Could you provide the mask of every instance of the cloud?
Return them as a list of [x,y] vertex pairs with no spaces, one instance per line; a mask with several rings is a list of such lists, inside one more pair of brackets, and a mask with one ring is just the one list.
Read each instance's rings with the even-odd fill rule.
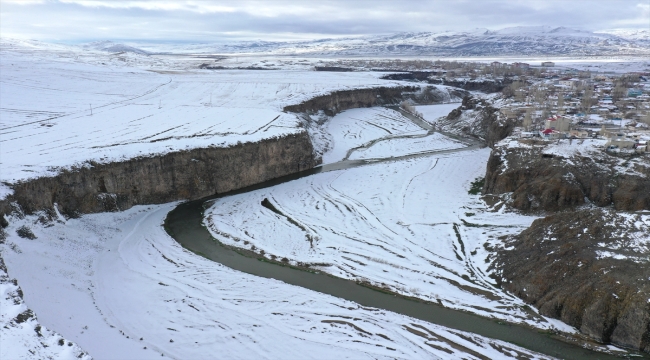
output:
[[650,17],[650,4],[643,4],[636,0],[600,1],[574,0],[570,1],[548,0],[402,0],[398,1],[364,0],[347,1],[337,0],[304,1],[284,0],[264,0],[215,1],[207,0],[159,1],[58,0],[36,1],[0,0],[2,4],[0,15],[0,33],[4,36],[19,36],[44,40],[77,41],[108,38],[119,39],[170,41],[215,41],[227,39],[256,39],[275,40],[383,34],[394,32],[453,31],[483,28],[497,29],[510,26],[536,25],[567,26],[593,30],[625,26],[646,27]]

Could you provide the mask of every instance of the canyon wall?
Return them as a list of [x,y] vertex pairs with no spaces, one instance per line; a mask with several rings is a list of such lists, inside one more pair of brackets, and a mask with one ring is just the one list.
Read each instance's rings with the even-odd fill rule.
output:
[[642,221],[642,215],[625,214],[621,215],[609,209],[589,209],[566,213],[557,213],[534,221],[532,225],[520,234],[505,239],[506,249],[499,250],[496,265],[502,287],[537,308],[542,315],[557,318],[599,341],[650,352],[650,273],[649,259],[643,247],[629,246],[637,236],[650,236],[647,222]]
[[315,97],[299,104],[287,106],[283,109],[285,112],[304,113],[314,113],[322,110],[326,115],[333,116],[345,110],[356,108],[399,104],[402,100],[411,99],[416,103],[425,104],[438,103],[449,100],[451,96],[461,97],[465,96],[466,92],[459,90],[453,90],[450,92],[440,90],[434,87],[408,86],[401,86],[397,87],[380,87],[361,89],[335,91],[331,93]]
[[60,212],[69,216],[87,213],[124,210],[138,204],[154,204],[187,199],[195,199],[244,187],[282,176],[311,168],[317,165],[312,153],[312,146],[306,131],[282,137],[267,139],[254,143],[245,143],[225,148],[213,147],[174,152],[154,157],[135,158],[126,161],[104,164],[92,164],[74,171],[65,171],[53,177],[44,177],[13,184],[14,195],[0,203],[0,210],[4,215],[12,210],[11,202],[16,202],[27,213],[53,208],[55,202]]
[[[498,194],[511,193],[512,207],[525,211],[557,211],[570,209],[583,204],[587,200],[600,207],[612,205],[617,210],[633,211],[650,209],[650,167],[625,161],[605,154],[598,156],[573,156],[569,159],[551,154],[545,154],[543,146],[528,148],[510,148],[503,146],[495,148],[492,152],[487,165],[485,186],[483,192],[487,194]],[[628,167],[627,171],[621,171],[624,166]]]
[[[80,214],[124,210],[136,205],[162,203],[179,200],[194,199],[241,188],[293,173],[312,168],[318,164],[307,131],[282,137],[267,139],[254,143],[245,143],[225,148],[213,147],[174,152],[152,157],[141,157],[119,162],[103,164],[90,162],[82,167],[62,172],[55,176],[32,179],[12,184],[14,194],[0,201],[0,215],[12,213],[15,203],[27,214],[41,210],[52,211],[55,203],[61,213],[68,216],[76,216]],[[382,87],[337,91],[310,99],[302,103],[285,107],[283,111],[300,113],[322,111],[332,115],[348,109],[398,103],[407,98],[421,98],[428,102],[438,102],[449,98],[450,93],[434,89],[424,89],[419,86],[407,87]]]

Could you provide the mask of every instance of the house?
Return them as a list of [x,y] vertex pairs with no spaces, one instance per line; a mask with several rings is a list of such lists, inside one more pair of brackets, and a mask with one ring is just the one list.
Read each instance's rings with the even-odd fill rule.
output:
[[514,62],[512,65],[517,68],[527,69],[531,66],[527,63]]
[[540,135],[543,139],[550,140],[554,140],[558,139],[563,138],[563,134],[561,132],[551,129],[545,129],[547,130],[540,131]]
[[650,152],[650,150],[648,146],[647,141],[640,141],[636,144],[635,145],[635,151],[638,153],[643,153]]
[[587,130],[575,129],[569,131],[569,135],[570,137],[581,138],[585,138],[589,137],[589,133]]
[[627,97],[637,97],[643,94],[642,90],[638,89],[630,89],[629,88]]
[[541,65],[543,67],[554,67],[556,63],[548,61],[546,62],[542,62]]
[[549,118],[545,121],[545,130],[552,129],[550,130],[555,130],[559,132],[566,132],[570,130],[571,122],[571,120],[567,118],[563,117],[554,116]]
[[533,138],[535,135],[536,134],[532,132],[528,132],[524,131],[520,133],[520,138]]
[[569,88],[573,89],[577,87],[580,81],[577,79],[564,79],[558,81],[558,84],[563,86]]
[[620,133],[618,133],[614,136],[609,138],[607,143],[606,144],[606,148],[615,147],[623,149],[631,149],[635,147],[636,143],[635,141],[630,139],[626,138],[624,134]]

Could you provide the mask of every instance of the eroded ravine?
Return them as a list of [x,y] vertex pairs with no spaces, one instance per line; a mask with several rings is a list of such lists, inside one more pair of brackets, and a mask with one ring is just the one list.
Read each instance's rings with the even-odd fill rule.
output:
[[465,148],[391,158],[377,161],[357,160],[349,160],[326,165],[234,191],[182,204],[169,213],[165,222],[166,231],[184,247],[198,254],[236,270],[259,276],[281,280],[288,283],[355,302],[365,306],[383,309],[437,324],[505,341],[542,353],[560,358],[583,359],[602,359],[617,358],[614,356],[585,349],[578,344],[572,344],[562,340],[559,335],[553,335],[519,325],[509,324],[415,299],[408,298],[322,273],[296,268],[279,263],[274,263],[241,249],[233,249],[223,245],[213,238],[203,224],[204,211],[207,206],[207,201],[265,188],[322,172],[348,169],[366,165],[443,153],[466,151],[479,145],[475,145]]

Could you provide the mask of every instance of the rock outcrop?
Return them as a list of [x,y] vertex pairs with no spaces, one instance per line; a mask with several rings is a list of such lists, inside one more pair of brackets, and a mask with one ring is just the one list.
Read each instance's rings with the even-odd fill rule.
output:
[[327,116],[333,116],[345,110],[356,108],[390,105],[398,105],[402,100],[411,99],[420,104],[438,103],[450,100],[452,96],[457,97],[465,96],[466,92],[453,90],[449,92],[440,90],[434,87],[408,86],[399,86],[395,87],[380,87],[337,91],[310,99],[299,104],[284,107],[284,112],[305,113],[314,113],[322,110]]
[[636,211],[650,208],[650,167],[630,161],[626,161],[602,152],[587,156],[577,155],[566,158],[546,152],[545,145],[536,145],[522,146],[511,147],[507,143],[494,148],[487,164],[486,177],[483,194],[498,194],[511,193],[511,206],[517,209],[527,211],[557,211],[571,209],[588,201],[598,206],[612,205],[618,210]]
[[650,352],[650,251],[650,215],[616,214],[613,210],[593,209],[566,213],[559,213],[534,221],[531,227],[519,234],[505,240],[506,250],[499,250],[495,265],[502,287],[538,308],[541,314],[559,319],[577,328],[582,332],[600,341]]
[[306,132],[268,139],[253,143],[245,143],[225,148],[213,147],[169,153],[154,157],[135,158],[126,161],[104,164],[92,164],[74,171],[65,171],[53,177],[38,178],[13,185],[14,194],[3,202],[2,210],[5,214],[11,211],[10,202],[16,202],[27,213],[43,210],[52,209],[55,203],[61,213],[72,216],[76,214],[123,210],[139,204],[153,204],[185,199],[195,199],[244,187],[271,179],[311,168],[316,165],[312,145]]
[[467,80],[445,79],[436,78],[432,79],[428,79],[428,83],[433,84],[438,84],[461,88],[470,91],[479,91],[487,93],[493,93],[502,91],[505,87],[512,83],[512,80],[508,79],[498,80]]
[[407,72],[400,72],[383,76],[382,79],[393,80],[404,80],[421,81],[430,84],[445,85],[462,89],[469,91],[479,91],[487,93],[493,93],[502,91],[507,86],[512,83],[512,80],[507,78],[495,80],[485,79],[476,80],[468,79],[446,79],[435,77],[434,72],[420,71],[409,71]]
[[461,104],[458,108],[451,111],[446,118],[438,122],[438,127],[444,131],[464,136],[470,136],[479,138],[484,140],[488,146],[492,147],[498,142],[511,134],[516,124],[514,120],[505,118],[499,115],[499,110],[483,99],[478,99],[470,95],[464,97]]
[[[24,213],[31,213],[41,210],[52,213],[55,204],[61,213],[70,216],[86,213],[123,210],[139,204],[151,204],[188,199],[195,199],[248,186],[311,168],[319,163],[307,132],[223,148],[213,147],[175,152],[152,157],[143,157],[107,164],[89,163],[72,171],[64,171],[55,176],[33,179],[11,185],[14,193],[0,202],[0,215],[17,210],[12,204],[17,204]],[[418,86],[398,86],[338,91],[313,98],[302,103],[285,107],[283,111],[303,113],[315,113],[322,111],[330,116],[348,109],[399,103],[405,99],[416,99],[421,102],[438,102],[449,100],[453,94],[438,89]]]

